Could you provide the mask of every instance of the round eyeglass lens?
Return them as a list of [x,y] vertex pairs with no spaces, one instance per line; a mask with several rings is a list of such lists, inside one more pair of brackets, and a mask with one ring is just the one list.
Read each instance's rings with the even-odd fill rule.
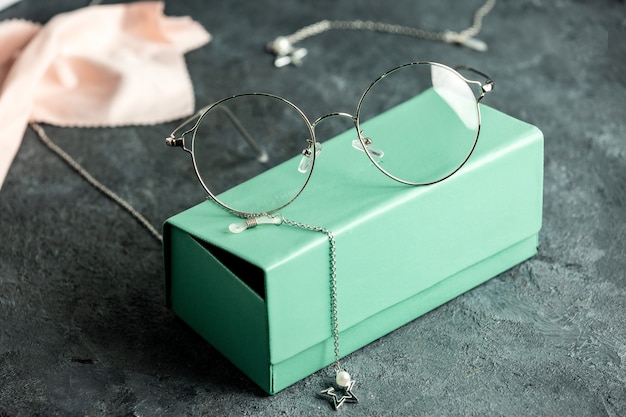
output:
[[470,86],[455,70],[440,64],[422,62],[403,65],[388,72],[375,81],[363,95],[357,108],[357,128],[361,133],[362,147],[366,150],[369,157],[384,173],[401,182],[416,185],[431,184],[442,180],[453,174],[467,161],[477,141],[480,122],[478,103]]
[[[298,169],[302,162],[302,151],[314,146],[314,137],[310,124],[302,112],[289,102],[279,97],[263,94],[244,94],[223,99],[210,107],[200,118],[194,131],[192,148],[194,165],[197,173],[205,189],[216,202],[240,215],[270,213],[287,205],[297,197],[307,183],[312,171],[313,155],[306,170]],[[269,169],[282,164],[286,166],[276,170]],[[245,186],[237,186],[246,182]]]

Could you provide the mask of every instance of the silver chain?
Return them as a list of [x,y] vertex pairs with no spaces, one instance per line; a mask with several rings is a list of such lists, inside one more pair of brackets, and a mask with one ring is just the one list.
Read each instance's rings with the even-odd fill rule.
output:
[[109,198],[125,210],[132,216],[160,242],[163,242],[163,237],[151,223],[129,203],[113,191],[96,179],[74,159],[50,139],[42,126],[37,123],[31,123],[30,126],[37,134],[42,143],[62,159],[73,169],[91,185],[100,192]]
[[299,30],[290,35],[284,37],[293,44],[292,45],[310,37],[335,29],[340,30],[359,30],[376,31],[385,33],[403,35],[421,38],[431,40],[443,40],[443,32],[430,32],[422,29],[380,22],[366,21],[357,20],[351,21],[338,20],[334,21],[326,20],[322,20]]
[[483,42],[473,37],[481,31],[483,18],[495,7],[496,0],[486,0],[484,4],[475,11],[471,26],[459,32],[449,30],[443,31],[430,31],[419,28],[381,22],[354,20],[322,20],[302,28],[291,34],[279,37],[267,44],[266,49],[276,55],[275,66],[280,67],[290,64],[300,65],[303,57],[307,54],[306,48],[296,48],[295,44],[309,38],[331,30],[365,30],[412,37],[448,43],[454,43],[480,51],[486,51],[487,45]]
[[287,225],[305,230],[322,233],[327,236],[329,244],[329,262],[330,276],[331,314],[331,321],[334,350],[334,367],[336,372],[342,371],[342,367],[340,361],[339,338],[338,310],[337,295],[336,264],[336,245],[333,233],[329,230],[325,228],[311,225],[282,218],[282,222]]
[[471,26],[459,32],[446,31],[440,32],[429,31],[422,29],[399,25],[380,22],[355,20],[350,21],[342,20],[323,20],[302,28],[290,35],[284,37],[294,44],[308,38],[334,29],[345,30],[361,30],[374,31],[420,38],[429,40],[444,41],[453,34],[457,35],[463,38],[474,36],[480,32],[483,18],[489,13],[496,3],[496,0],[486,0],[484,4],[474,12],[473,22]]
[[474,36],[479,33],[482,27],[482,21],[487,14],[492,10],[496,3],[496,0],[488,0],[479,8],[478,8],[474,14],[472,25],[463,31],[459,32],[459,35],[466,37],[470,37]]

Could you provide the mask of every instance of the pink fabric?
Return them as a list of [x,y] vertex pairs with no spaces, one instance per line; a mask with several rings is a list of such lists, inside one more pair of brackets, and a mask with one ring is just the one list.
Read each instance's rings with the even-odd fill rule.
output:
[[43,26],[23,20],[11,20],[0,22],[0,188],[19,146],[28,122],[42,122],[62,126],[90,127],[153,124],[176,119],[191,114],[194,109],[194,96],[183,54],[210,41],[210,36],[201,25],[187,17],[168,17],[163,15],[164,3],[148,1],[128,4],[92,6],[56,16]]

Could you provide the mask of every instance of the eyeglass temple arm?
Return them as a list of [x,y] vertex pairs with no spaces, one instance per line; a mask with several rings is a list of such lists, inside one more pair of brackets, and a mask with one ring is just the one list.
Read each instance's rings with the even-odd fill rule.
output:
[[[177,147],[182,147],[185,151],[190,152],[192,151],[185,146],[184,136],[193,131],[197,127],[199,120],[209,108],[210,108],[215,104],[212,104],[201,109],[192,116],[181,123],[165,140],[168,146]],[[224,112],[230,121],[250,147],[256,152],[258,161],[263,163],[269,160],[267,153],[254,139],[233,112],[228,107],[221,105],[215,109]],[[185,131],[178,137],[176,137],[176,133],[184,129],[193,123],[193,127]]]
[[494,90],[495,84],[491,77],[484,73],[472,67],[461,65],[454,68],[456,71],[462,70],[471,72],[484,78],[484,82],[474,80],[470,80],[464,77],[465,81],[471,84],[477,85],[480,89],[480,95],[476,98],[479,103],[485,95]]

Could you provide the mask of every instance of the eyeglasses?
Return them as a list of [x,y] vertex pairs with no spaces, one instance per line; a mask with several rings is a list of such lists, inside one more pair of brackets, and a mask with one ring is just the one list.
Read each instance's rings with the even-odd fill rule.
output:
[[[322,121],[335,116],[351,119],[357,132],[351,146],[367,155],[374,166],[391,179],[409,185],[427,185],[439,182],[451,176],[465,164],[476,146],[481,124],[479,102],[495,85],[484,73],[468,67],[453,68],[434,62],[413,62],[396,67],[379,76],[363,93],[357,105],[355,115],[341,112],[327,114],[311,122],[297,106],[282,97],[264,93],[247,93],[224,98],[202,109],[178,126],[166,140],[168,145],[182,148],[191,155],[196,175],[211,199],[234,214],[246,218],[271,214],[293,202],[302,192],[311,178],[316,159],[322,151],[322,145],[316,140],[315,129]],[[243,181],[249,181],[258,192],[253,195],[243,195],[228,190]],[[461,72],[469,72],[482,77],[484,81],[467,79]],[[273,170],[268,169],[284,163],[287,169]]]

